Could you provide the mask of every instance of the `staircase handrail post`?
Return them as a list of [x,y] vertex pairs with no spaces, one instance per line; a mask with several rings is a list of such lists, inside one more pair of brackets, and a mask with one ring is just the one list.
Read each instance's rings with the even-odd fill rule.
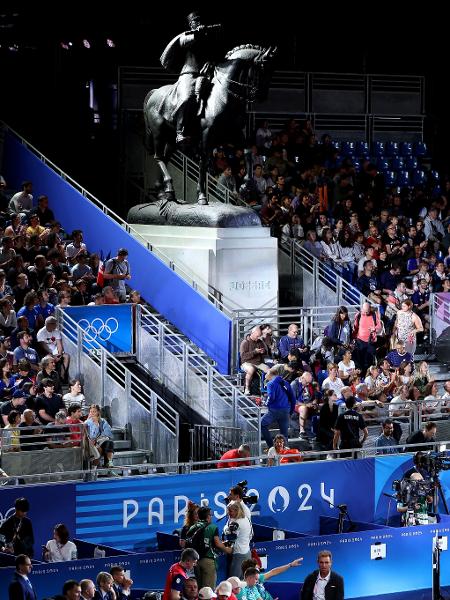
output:
[[100,347],[100,356],[101,378],[101,408],[104,408],[105,404],[105,385],[107,373],[107,355],[105,349],[102,347]]

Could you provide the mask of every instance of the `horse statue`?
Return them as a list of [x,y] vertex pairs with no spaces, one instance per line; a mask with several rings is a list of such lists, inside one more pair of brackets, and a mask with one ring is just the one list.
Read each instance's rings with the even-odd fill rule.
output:
[[[199,178],[197,184],[197,194],[198,204],[207,204],[206,187],[206,176],[208,157],[214,146],[220,143],[237,143],[243,145],[246,109],[246,104],[258,100],[263,100],[267,95],[274,56],[277,48],[264,48],[255,45],[247,44],[235,47],[226,54],[225,60],[215,66],[210,91],[196,125],[197,135],[193,138],[190,148],[199,158]],[[154,156],[161,171],[163,184],[161,194],[164,206],[171,201],[176,201],[173,184],[167,165],[175,149],[175,134],[173,85],[167,85],[150,91],[144,100],[145,138],[146,148],[150,151],[153,146]]]

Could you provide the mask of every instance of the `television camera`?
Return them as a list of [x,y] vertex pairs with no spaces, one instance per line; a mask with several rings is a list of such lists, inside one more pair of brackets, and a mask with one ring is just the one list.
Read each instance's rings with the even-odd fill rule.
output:
[[[258,496],[254,495],[249,495],[247,494],[248,490],[248,482],[247,480],[243,480],[239,482],[238,482],[235,487],[239,487],[242,491],[242,500],[245,504],[249,505],[253,505],[257,503],[258,501]],[[231,500],[229,496],[225,499],[226,504],[228,504]]]

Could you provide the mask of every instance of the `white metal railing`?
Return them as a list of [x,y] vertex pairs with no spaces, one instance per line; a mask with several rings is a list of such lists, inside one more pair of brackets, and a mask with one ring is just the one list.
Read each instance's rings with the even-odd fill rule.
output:
[[369,299],[355,287],[343,278],[334,270],[332,266],[320,261],[309,252],[298,242],[294,240],[283,241],[283,239],[280,243],[280,248],[289,256],[291,263],[291,273],[295,275],[296,269],[300,268],[305,270],[313,276],[313,292],[315,301],[311,304],[317,305],[320,304],[319,293],[318,289],[320,284],[324,284],[327,288],[336,294],[336,303],[340,305],[360,305],[366,301],[371,303]]
[[[205,354],[178,334],[174,332],[155,315],[149,312],[144,306],[140,306],[137,315],[137,361],[143,365],[150,350],[157,363],[153,360],[148,363],[151,372],[155,369],[158,380],[165,385],[191,406],[201,405],[199,384],[206,394],[206,407],[201,411],[211,422],[223,415],[228,415],[233,426],[239,427],[251,437],[253,435],[255,442],[260,440],[260,408],[226,377],[219,373]],[[149,335],[155,351],[145,345],[141,329]],[[182,376],[175,376],[181,372]]]
[[[254,326],[266,323],[270,324],[276,338],[286,335],[289,324],[294,323],[299,324],[300,334],[306,346],[310,346],[318,335],[323,334],[324,329],[329,324],[340,305],[332,305],[328,306],[321,306],[307,307],[301,306],[259,309],[241,309],[233,311],[233,359],[232,363],[233,369],[237,364],[240,343]],[[347,305],[351,319],[359,308],[359,304]]]
[[[148,450],[153,451],[153,439],[155,432],[154,421],[165,429],[172,438],[174,444],[178,445],[179,433],[179,415],[170,405],[123,365],[118,358],[109,352],[84,331],[79,326],[70,316],[61,309],[56,309],[61,332],[75,344],[78,355],[77,364],[82,365],[81,355],[87,355],[100,369],[100,380],[97,384],[104,390],[107,376],[111,377],[124,391],[128,406],[129,399],[135,400],[144,407],[148,413],[151,431]],[[102,398],[106,395],[102,393]]]
[[430,340],[432,347],[434,347],[439,336],[443,329],[450,326],[450,301],[445,299],[444,294],[435,293],[431,294],[429,306],[430,308]]
[[54,163],[45,156],[36,148],[19,135],[18,133],[7,125],[3,124],[4,128],[10,132],[25,146],[31,151],[46,165],[53,169],[61,178],[67,182],[84,197],[102,211],[106,215],[123,227],[125,231],[131,235],[148,250],[156,256],[167,266],[176,273],[191,286],[210,301],[220,310],[229,315],[229,307],[223,302],[221,293],[186,266],[174,261],[162,251],[149,242],[134,228],[118,215],[89,192],[76,181],[63,171]]

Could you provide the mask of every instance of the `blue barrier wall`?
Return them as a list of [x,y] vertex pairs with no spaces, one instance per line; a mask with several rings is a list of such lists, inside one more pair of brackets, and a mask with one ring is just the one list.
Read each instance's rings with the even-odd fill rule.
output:
[[18,189],[22,180],[27,179],[34,181],[34,197],[45,193],[49,198],[51,208],[68,233],[81,227],[88,249],[92,252],[116,255],[118,247],[126,247],[129,251],[129,259],[132,276],[131,285],[140,290],[144,298],[158,311],[217,362],[218,368],[222,373],[228,373],[231,353],[231,321],[173,271],[131,236],[119,225],[83,196],[45,164],[8,131],[5,142],[3,173],[10,187]]

